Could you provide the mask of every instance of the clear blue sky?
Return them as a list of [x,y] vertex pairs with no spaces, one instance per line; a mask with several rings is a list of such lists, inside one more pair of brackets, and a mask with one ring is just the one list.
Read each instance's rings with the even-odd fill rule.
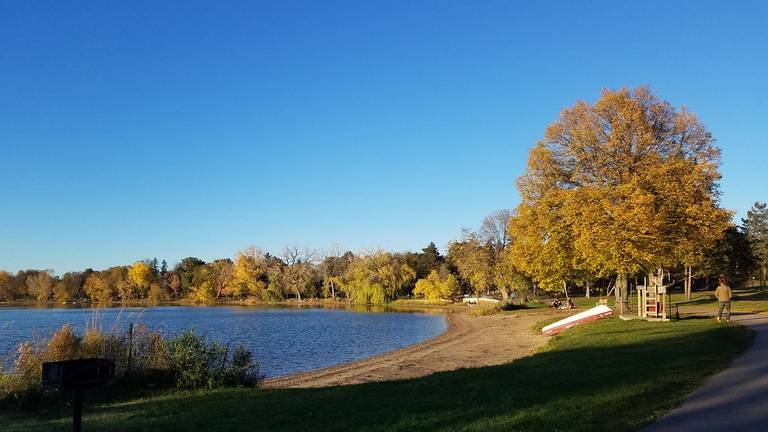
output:
[[490,210],[517,205],[514,179],[523,172],[527,152],[562,108],[580,99],[595,100],[601,88],[649,84],[661,97],[697,112],[723,148],[723,205],[742,214],[756,200],[768,200],[768,1],[536,2],[535,6],[509,1],[242,1],[4,1],[0,5],[0,269],[52,268],[59,272],[116,265],[155,256],[172,264],[187,255],[206,259],[229,256],[251,243],[277,253],[285,243],[317,247],[419,249],[432,240],[441,248],[464,227],[475,227]]

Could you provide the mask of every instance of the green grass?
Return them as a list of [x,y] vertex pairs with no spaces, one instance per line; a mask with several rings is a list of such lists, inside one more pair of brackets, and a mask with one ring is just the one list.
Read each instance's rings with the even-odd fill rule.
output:
[[[670,323],[624,322],[617,319],[607,319],[588,325],[577,327],[552,338],[541,352],[506,365],[454,371],[411,380],[314,389],[267,390],[231,389],[158,395],[128,400],[88,404],[84,414],[84,429],[118,431],[160,430],[165,431],[297,430],[398,431],[434,430],[503,431],[617,431],[637,430],[677,404],[708,376],[723,368],[752,343],[753,333],[744,327],[717,323],[709,319],[687,319]],[[0,414],[0,429],[7,432],[69,430],[68,410],[60,407],[33,414]]]
[[[768,291],[763,291],[755,289],[746,289],[744,290],[734,290],[734,296],[732,300],[732,311],[744,313],[759,313],[768,312]],[[714,313],[717,309],[717,301],[714,295],[714,291],[706,291],[694,293],[691,301],[685,301],[684,296],[681,294],[679,299],[673,295],[673,301],[679,301],[682,307],[689,307],[692,309],[700,309],[711,308]]]

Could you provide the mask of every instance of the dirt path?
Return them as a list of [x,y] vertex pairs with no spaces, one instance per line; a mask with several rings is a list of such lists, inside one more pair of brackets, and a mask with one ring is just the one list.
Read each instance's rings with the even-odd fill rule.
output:
[[265,388],[280,388],[319,387],[411,378],[429,375],[435,372],[502,364],[528,355],[546,342],[545,337],[532,331],[532,327],[538,322],[558,313],[546,310],[509,315],[503,314],[480,317],[470,317],[466,311],[448,311],[448,330],[439,337],[399,350],[383,354],[356,362],[303,373],[270,379],[265,382]]

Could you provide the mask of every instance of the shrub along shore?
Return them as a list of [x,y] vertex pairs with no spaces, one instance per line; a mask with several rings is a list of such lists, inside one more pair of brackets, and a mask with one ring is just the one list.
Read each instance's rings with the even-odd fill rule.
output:
[[0,370],[0,405],[34,409],[48,404],[57,399],[56,392],[44,392],[41,387],[42,364],[46,362],[98,357],[111,358],[115,363],[115,379],[107,393],[117,394],[152,389],[172,388],[185,390],[226,386],[256,386],[261,379],[258,366],[251,353],[239,345],[232,347],[215,341],[209,342],[193,330],[189,330],[175,337],[166,338],[142,325],[135,327],[131,325],[129,331],[124,333],[107,333],[100,329],[89,329],[79,336],[71,325],[64,325],[47,340],[21,343],[9,371]]

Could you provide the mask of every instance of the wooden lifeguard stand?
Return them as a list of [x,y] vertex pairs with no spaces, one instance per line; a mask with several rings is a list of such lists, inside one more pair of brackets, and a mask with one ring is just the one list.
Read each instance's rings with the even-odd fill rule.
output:
[[645,281],[645,285],[637,285],[638,305],[638,316],[644,319],[652,321],[668,321],[671,316],[668,315],[671,309],[671,299],[667,285],[663,285],[663,272],[660,276],[649,276]]

